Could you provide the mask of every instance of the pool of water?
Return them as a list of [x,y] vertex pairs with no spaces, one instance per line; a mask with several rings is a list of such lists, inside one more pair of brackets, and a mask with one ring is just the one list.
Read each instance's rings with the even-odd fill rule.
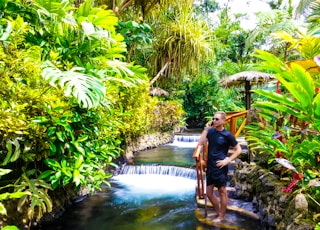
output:
[[134,164],[154,164],[171,165],[187,167],[191,167],[195,165],[195,160],[192,156],[196,146],[197,142],[183,142],[175,141],[172,143],[160,146],[156,148],[151,149],[136,153],[135,152],[134,159]]
[[[199,223],[196,217],[195,212],[197,205],[195,201],[195,180],[181,177],[162,175],[129,175],[115,176],[112,181],[112,188],[106,188],[85,200],[74,205],[71,209],[67,210],[61,218],[51,225],[42,226],[40,229],[49,230],[98,230],[102,229],[115,230],[165,230],[188,229],[206,230],[213,229],[222,229],[207,226]],[[256,230],[257,222],[244,217],[235,212],[228,211],[227,220],[234,222],[232,229],[239,229]],[[214,212],[211,208],[208,212]]]
[[[114,176],[111,180],[111,188],[105,187],[100,191],[86,199],[76,204],[65,212],[61,217],[53,223],[41,226],[37,229],[50,230],[141,230],[171,230],[182,229],[199,230],[222,229],[239,229],[254,230],[259,229],[259,223],[255,220],[243,216],[236,212],[228,211],[227,216],[228,222],[232,222],[232,228],[223,228],[211,227],[200,223],[196,217],[197,204],[195,199],[196,195],[196,180],[192,177],[188,178],[180,176],[162,175],[150,173],[138,174],[133,173],[129,174],[122,174]],[[162,165],[176,165],[183,170],[186,167],[190,168],[195,164],[192,155],[195,147],[195,143],[182,143],[182,148],[180,143],[173,143],[153,149],[137,153],[134,160],[136,165],[153,164],[161,164],[153,167],[162,167]],[[240,206],[245,204],[243,202],[235,200],[230,200],[231,204]],[[210,213],[214,212],[213,209],[208,209]]]
[[96,193],[95,195],[77,204],[69,210],[57,221],[52,225],[43,227],[42,229],[51,230],[55,229],[76,230],[94,230],[98,229],[119,230],[126,230],[175,229],[194,229],[196,222],[194,212],[196,205],[194,201],[195,191],[195,181],[191,179],[156,175],[118,175],[112,181],[112,188],[105,188],[104,191]]

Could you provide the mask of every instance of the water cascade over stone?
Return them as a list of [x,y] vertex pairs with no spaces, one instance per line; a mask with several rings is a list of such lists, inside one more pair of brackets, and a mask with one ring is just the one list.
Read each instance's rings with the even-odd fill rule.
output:
[[192,179],[196,179],[196,173],[194,169],[187,168],[174,166],[158,165],[130,165],[128,166],[124,166],[120,172],[119,174],[147,174],[166,175],[180,177],[182,177]]
[[198,142],[198,141],[200,137],[200,135],[175,135],[174,137],[174,141],[183,142]]

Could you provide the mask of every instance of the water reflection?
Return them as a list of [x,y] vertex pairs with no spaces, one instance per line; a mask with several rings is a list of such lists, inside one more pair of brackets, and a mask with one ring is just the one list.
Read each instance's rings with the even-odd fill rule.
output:
[[194,201],[195,193],[195,180],[181,177],[154,175],[120,175],[113,178],[112,183],[112,188],[98,193],[82,202],[75,205],[72,209],[67,211],[60,220],[51,226],[45,226],[41,229],[51,230],[56,229],[67,230],[94,230],[98,229],[119,230],[154,230],[161,229],[165,230],[184,229],[195,229],[197,221],[194,212],[196,205]]
[[193,157],[192,159],[193,152],[196,146],[197,142],[181,142],[176,140],[172,143],[160,146],[156,148],[151,149],[136,153],[134,156],[134,164],[152,164],[173,165],[187,167],[191,167],[195,165],[195,161]]
[[[195,211],[197,207],[195,200],[195,180],[181,177],[176,177],[165,175],[120,175],[113,178],[112,183],[112,188],[107,188],[82,202],[77,204],[71,209],[66,212],[60,219],[50,226],[43,226],[42,229],[49,230],[99,230],[103,229],[110,230],[158,230],[195,229],[199,230],[220,229],[225,229],[206,226],[199,223],[195,215]],[[236,229],[256,230],[257,222],[245,218],[234,212],[229,211],[227,215],[228,220],[235,223]]]

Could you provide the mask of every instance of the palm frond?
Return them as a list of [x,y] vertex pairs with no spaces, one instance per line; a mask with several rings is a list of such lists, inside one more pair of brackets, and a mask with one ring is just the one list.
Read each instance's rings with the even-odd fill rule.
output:
[[295,13],[294,18],[298,18],[302,15],[304,16],[309,15],[311,7],[311,4],[312,6],[313,2],[317,2],[318,1],[310,0],[300,0],[298,5],[295,10]]
[[166,63],[170,62],[169,68],[163,73],[166,77],[170,76],[185,75],[184,73],[197,73],[200,63],[213,57],[213,50],[211,46],[212,34],[211,35],[207,24],[199,18],[194,15],[189,8],[185,9],[177,10],[177,15],[165,15],[163,18],[163,24],[155,25],[156,29],[154,29],[156,38],[158,38],[154,45],[155,53],[150,57],[152,65],[150,68],[152,75],[156,75]]
[[318,36],[320,30],[319,26],[320,16],[320,0],[313,0],[315,1],[310,0],[309,8],[311,12],[308,14],[307,19],[310,24],[308,29],[310,30],[308,31],[319,31],[316,33]]

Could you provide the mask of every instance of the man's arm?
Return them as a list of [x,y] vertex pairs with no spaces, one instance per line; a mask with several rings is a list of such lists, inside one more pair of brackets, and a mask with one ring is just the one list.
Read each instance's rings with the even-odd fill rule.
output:
[[232,161],[238,157],[242,152],[242,149],[239,143],[237,145],[232,148],[234,148],[234,152],[233,153],[230,157],[226,157],[226,158],[222,160],[218,160],[217,162],[217,166],[221,168],[227,165]]
[[207,132],[208,132],[206,128],[205,128],[202,133],[200,137],[198,142],[198,146],[196,154],[195,154],[197,158],[202,152],[203,154],[205,144],[207,143]]

